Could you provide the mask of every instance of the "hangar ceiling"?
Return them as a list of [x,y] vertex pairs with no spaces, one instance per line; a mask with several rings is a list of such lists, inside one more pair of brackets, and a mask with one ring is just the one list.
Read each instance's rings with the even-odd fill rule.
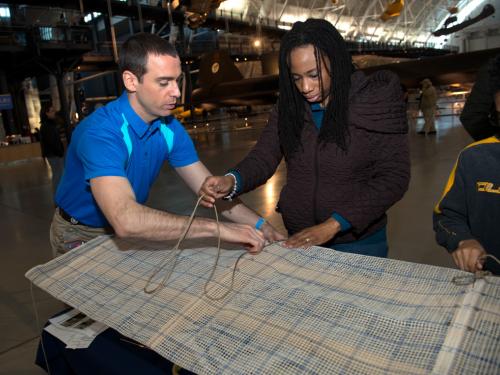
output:
[[[326,19],[336,26],[345,39],[358,42],[409,43],[416,47],[425,46],[437,48],[447,48],[447,44],[453,44],[449,36],[433,37],[432,32],[443,27],[446,21],[456,16],[454,25],[478,15],[486,4],[493,2],[489,0],[318,0],[160,0],[52,0],[51,7],[72,8],[76,10],[85,8],[86,12],[107,12],[106,2],[113,4],[113,14],[134,17],[136,13],[149,20],[153,19],[159,24],[168,20],[166,3],[170,1],[174,4],[186,4],[188,11],[190,7],[204,9],[205,16],[220,5],[215,12],[219,24],[207,23],[208,27],[216,27],[226,32],[242,31],[242,25],[238,24],[239,30],[231,30],[226,19],[230,17],[235,21],[242,21],[246,24],[255,26],[256,34],[259,34],[259,27],[278,26],[285,29],[290,28],[293,22],[313,17]],[[40,2],[31,0],[3,0],[7,3],[18,4],[40,5]],[[164,9],[158,10],[157,4],[163,4]],[[139,8],[138,3],[144,5],[143,9]],[[204,23],[200,21],[196,27]]]
[[[290,27],[291,23],[313,17],[327,19],[334,24],[346,39],[362,41],[395,42],[393,43],[408,42],[418,44],[432,43],[438,48],[446,45],[447,37],[436,38],[432,36],[431,32],[442,27],[446,19],[452,15],[457,16],[459,22],[480,12],[482,8],[489,1],[481,0],[368,0],[363,1],[341,0],[226,0],[219,6],[219,12],[241,14],[244,20],[266,23],[265,19],[278,20],[283,28]],[[383,21],[381,17],[385,11],[387,20]],[[399,15],[390,17],[398,13]]]

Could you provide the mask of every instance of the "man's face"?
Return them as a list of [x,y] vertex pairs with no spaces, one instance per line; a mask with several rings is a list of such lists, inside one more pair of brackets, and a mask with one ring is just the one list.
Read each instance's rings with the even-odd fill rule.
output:
[[145,73],[140,81],[133,74],[134,79],[130,86],[125,77],[125,84],[128,90],[132,95],[129,96],[132,107],[141,118],[146,122],[150,122],[159,117],[168,116],[175,107],[177,99],[180,97],[180,92],[178,82],[182,75],[181,67],[179,58],[166,55],[161,55],[149,54]]

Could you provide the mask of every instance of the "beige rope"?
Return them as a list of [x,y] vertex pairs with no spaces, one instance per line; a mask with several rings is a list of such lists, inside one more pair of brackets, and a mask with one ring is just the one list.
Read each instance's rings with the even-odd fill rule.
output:
[[487,260],[485,259],[490,258],[493,259],[499,266],[500,264],[500,260],[498,258],[491,254],[487,254],[480,257],[480,260]]
[[[485,270],[480,270],[471,275],[459,276],[453,277],[452,282],[456,285],[468,285],[473,284],[477,280],[484,279],[488,276],[492,276],[492,272]],[[493,259],[496,263],[500,265],[500,260],[492,254],[486,254],[478,258],[478,261],[484,261],[488,258]]]
[[[199,198],[188,220],[185,228],[181,236],[172,250],[175,252],[174,258],[174,262],[165,275],[155,288],[151,288],[152,281],[158,274],[170,261],[166,260],[160,264],[150,276],[143,290],[148,294],[152,294],[165,287],[167,282],[171,276],[177,264],[179,256],[183,249],[179,249],[181,242],[185,239],[194,219],[198,207],[203,197],[203,195],[199,197]],[[213,206],[215,214],[217,226],[217,236],[218,240],[217,245],[217,253],[214,265],[209,277],[204,286],[204,295],[211,300],[219,300],[225,298],[233,289],[235,275],[239,261],[242,259],[246,252],[242,253],[237,259],[234,265],[232,273],[231,282],[225,293],[218,297],[213,297],[209,296],[207,288],[215,273],[220,257],[221,249],[220,245],[221,241],[220,234],[220,225],[217,210],[215,204]]]

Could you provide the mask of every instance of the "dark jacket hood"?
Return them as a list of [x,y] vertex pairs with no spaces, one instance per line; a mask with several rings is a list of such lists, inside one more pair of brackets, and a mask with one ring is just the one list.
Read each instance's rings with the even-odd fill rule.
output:
[[351,77],[350,104],[350,121],[358,128],[373,132],[398,134],[407,133],[406,109],[404,101],[402,99],[403,94],[398,77],[394,74],[386,70],[382,70],[374,73],[369,76],[360,71],[356,71]]

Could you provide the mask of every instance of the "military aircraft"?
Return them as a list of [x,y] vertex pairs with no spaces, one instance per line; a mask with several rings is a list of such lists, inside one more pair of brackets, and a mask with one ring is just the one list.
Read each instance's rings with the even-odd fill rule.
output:
[[196,106],[200,106],[205,109],[210,110],[216,107],[223,106],[249,106],[262,104],[275,103],[277,98],[278,84],[277,65],[275,74],[267,74],[257,77],[245,79],[240,71],[237,67],[228,53],[224,51],[215,51],[210,53],[203,55],[200,61],[200,65],[198,79],[199,88],[192,91],[191,98],[191,103]]
[[[203,56],[201,60],[198,81],[199,87],[192,92],[191,103],[208,110],[218,107],[231,106],[250,106],[260,104],[272,104],[276,102],[278,91],[278,71],[277,56],[271,57],[276,60],[272,63],[266,62],[272,69],[263,69],[264,73],[272,73],[257,77],[245,79],[229,55],[222,51],[216,51]],[[375,71],[384,69],[392,71],[398,75],[402,83],[408,88],[415,88],[420,87],[420,82],[425,78],[429,78],[436,85],[448,85],[460,83],[474,83],[477,70],[489,59],[500,53],[500,48],[457,54],[452,54],[428,58],[408,59],[381,57],[364,55],[360,56],[354,56],[353,61],[358,63],[359,68],[369,74]]]
[[475,17],[466,20],[458,24],[454,24],[457,20],[457,16],[452,16],[448,18],[445,22],[444,27],[440,29],[433,32],[432,34],[435,36],[449,35],[450,34],[463,29],[484,19],[495,13],[495,9],[493,5],[489,4],[486,4],[480,14]]
[[368,74],[378,70],[386,69],[392,71],[398,75],[402,83],[409,88],[418,87],[423,78],[428,78],[432,81],[434,85],[447,85],[459,83],[473,83],[475,80],[476,73],[482,65],[486,63],[489,59],[500,53],[500,48],[496,48],[457,54],[452,54],[429,58],[414,59],[402,62],[368,67],[362,70]]

